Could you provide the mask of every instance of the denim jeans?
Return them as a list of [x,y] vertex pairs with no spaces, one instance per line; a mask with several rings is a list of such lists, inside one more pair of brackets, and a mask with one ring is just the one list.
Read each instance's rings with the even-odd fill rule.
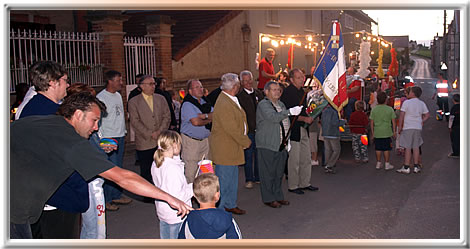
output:
[[177,239],[181,226],[183,222],[179,223],[171,224],[169,224],[165,222],[160,220],[160,239]]
[[238,181],[238,166],[216,165],[215,170],[216,175],[219,177],[220,195],[219,208],[223,209],[226,208],[233,208],[237,207],[236,201],[237,203]]
[[[120,199],[121,197],[122,192],[122,188],[120,187],[115,183],[111,181],[107,180],[105,180],[105,182],[103,186],[105,199],[106,203],[108,203],[112,201],[113,200]],[[118,142],[118,149],[107,154],[108,158],[108,160],[112,162],[117,166],[122,168],[123,159],[125,148],[125,137],[115,137],[115,138]]]
[[245,182],[251,181],[252,182],[256,182],[260,181],[259,178],[258,158],[255,140],[255,133],[249,133],[248,135],[249,139],[250,137],[251,143],[250,147],[244,150],[245,162],[244,166],[245,178]]

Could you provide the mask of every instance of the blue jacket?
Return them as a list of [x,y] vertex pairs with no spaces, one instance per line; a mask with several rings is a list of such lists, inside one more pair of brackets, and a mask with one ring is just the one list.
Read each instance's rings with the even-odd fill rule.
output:
[[339,126],[341,126],[345,124],[345,120],[340,120],[339,117],[338,113],[331,105],[327,105],[329,106],[326,106],[321,115],[322,136],[325,137],[333,137],[337,138],[340,137]]
[[178,239],[241,239],[241,233],[237,224],[233,219],[231,214],[221,209],[215,208],[210,209],[194,210],[190,212],[181,227],[178,237]]

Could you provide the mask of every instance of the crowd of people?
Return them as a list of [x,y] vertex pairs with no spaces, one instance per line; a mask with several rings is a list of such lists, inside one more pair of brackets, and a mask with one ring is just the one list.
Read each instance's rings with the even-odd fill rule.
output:
[[[84,83],[69,84],[68,75],[61,65],[48,61],[37,62],[29,69],[32,86],[20,102],[15,104],[17,120],[11,123],[10,210],[10,238],[58,239],[63,238],[106,239],[105,211],[117,211],[120,205],[129,204],[133,200],[122,195],[123,188],[144,197],[145,202],[154,202],[160,223],[160,239],[191,238],[241,238],[241,232],[231,214],[242,215],[248,212],[237,205],[239,165],[243,167],[245,179],[244,188],[251,189],[259,183],[261,201],[268,207],[277,208],[290,204],[283,194],[282,180],[287,179],[287,191],[299,195],[320,190],[311,181],[312,166],[323,166],[326,173],[336,173],[336,165],[341,153],[340,138],[346,124],[351,129],[353,158],[357,164],[369,163],[367,139],[375,144],[376,169],[391,170],[390,157],[394,138],[404,150],[404,163],[396,172],[407,174],[411,172],[418,173],[422,170],[421,155],[423,141],[421,133],[424,122],[430,117],[428,109],[420,97],[422,92],[419,86],[407,86],[398,114],[390,105],[389,96],[377,85],[366,102],[361,81],[356,77],[354,68],[348,68],[348,105],[340,113],[328,103],[317,116],[312,116],[304,109],[312,96],[322,95],[321,84],[314,81],[310,89],[304,89],[305,72],[299,68],[275,73],[272,63],[275,57],[274,49],[268,49],[259,66],[258,85],[251,71],[245,70],[238,74],[228,73],[222,75],[220,87],[207,94],[199,79],[188,79],[184,98],[181,103],[176,92],[165,90],[166,79],[140,74],[136,76],[138,85],[129,95],[127,109],[130,126],[135,131],[136,161],[140,166],[140,176],[122,168],[127,129],[125,111],[120,91],[123,86],[121,73],[113,70],[105,73],[106,87],[98,94]],[[449,113],[449,125],[453,152],[448,156],[459,157],[459,94],[453,97],[454,104]],[[214,173],[200,174],[198,161],[210,159],[214,166]],[[437,90],[442,98],[444,90]]]

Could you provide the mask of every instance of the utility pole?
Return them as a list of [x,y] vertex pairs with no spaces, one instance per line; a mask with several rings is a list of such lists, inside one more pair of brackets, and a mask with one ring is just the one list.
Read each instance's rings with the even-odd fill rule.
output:
[[[443,61],[445,64],[449,64],[447,62],[447,44],[446,27],[446,10],[444,10],[444,20],[443,41]],[[446,77],[447,79],[447,70],[444,70],[440,69],[443,71],[445,79]]]

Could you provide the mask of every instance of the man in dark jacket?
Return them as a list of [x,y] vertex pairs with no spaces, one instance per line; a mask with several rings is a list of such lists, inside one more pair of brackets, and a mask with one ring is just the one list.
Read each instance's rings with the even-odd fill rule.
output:
[[258,102],[263,98],[263,94],[257,89],[253,88],[253,74],[249,71],[245,70],[240,73],[240,76],[242,89],[237,95],[240,104],[245,111],[248,125],[248,136],[252,142],[249,148],[244,150],[245,160],[244,168],[245,172],[245,187],[249,189],[253,188],[253,182],[259,182],[259,175],[257,155],[255,140],[256,118],[256,110]]

